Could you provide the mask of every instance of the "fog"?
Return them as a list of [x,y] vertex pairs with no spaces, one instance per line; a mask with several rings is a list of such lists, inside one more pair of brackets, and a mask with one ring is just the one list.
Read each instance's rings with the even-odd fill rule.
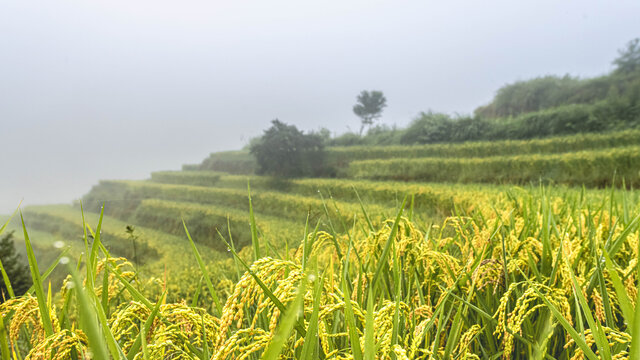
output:
[[383,1],[119,1],[2,1],[0,5],[0,213],[10,213],[23,198],[25,204],[69,202],[80,197],[101,179],[144,179],[154,170],[179,169],[183,163],[198,163],[211,152],[243,147],[251,137],[258,136],[274,117],[308,131],[323,126],[338,134],[359,128],[359,120],[351,111],[356,95],[363,89],[383,90],[389,102],[380,122],[405,127],[419,112],[431,109],[451,113],[471,113],[475,107],[488,103],[497,89],[506,83],[547,74],[567,74],[588,77],[608,73],[619,48],[639,34],[640,1]]

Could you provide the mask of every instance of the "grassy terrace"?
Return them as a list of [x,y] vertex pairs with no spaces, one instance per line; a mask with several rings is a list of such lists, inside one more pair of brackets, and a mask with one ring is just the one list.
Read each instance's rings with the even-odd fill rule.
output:
[[615,176],[620,181],[624,180],[627,185],[640,185],[640,145],[601,150],[585,151],[560,154],[501,156],[479,158],[406,158],[355,161],[350,164],[348,172],[350,177],[382,180],[413,181],[454,182],[468,183],[473,182],[521,184],[540,181],[571,185],[584,185],[590,187],[600,187],[610,184]]
[[443,157],[448,158],[468,158],[502,156],[545,154],[562,153],[636,145],[640,144],[640,130],[627,130],[623,131],[600,134],[580,134],[568,136],[551,137],[542,139],[470,142],[454,144],[436,144],[405,146],[365,146],[333,147],[328,149],[328,155],[333,163],[347,162],[372,159]]
[[[62,239],[73,248],[75,252],[84,250],[82,222],[82,215],[79,208],[68,205],[48,205],[44,206],[30,206],[24,211],[25,221],[29,227],[47,233],[54,234],[57,238]],[[175,236],[150,228],[136,225],[135,232],[138,236],[138,246],[144,251],[146,245],[151,253],[144,262],[145,268],[152,272],[163,268],[165,264],[179,268],[189,264],[190,259],[175,258],[175,253],[188,251],[188,243],[185,236]],[[127,255],[133,260],[133,254],[130,249],[132,244],[125,231],[126,226],[132,224],[104,215],[102,229],[102,236],[106,246],[113,249],[114,255]],[[84,211],[85,221],[95,230],[100,215]],[[220,252],[204,248],[203,252],[211,259],[222,259]],[[142,253],[138,255],[142,259],[144,254]]]
[[[640,130],[626,130],[600,134],[596,133],[559,136],[540,139],[519,140],[486,141],[443,144],[411,145],[327,147],[327,166],[336,169],[342,176],[351,162],[366,160],[429,158],[478,158],[502,156],[555,154],[584,151],[601,150],[618,147],[633,146],[640,144]],[[255,159],[246,151],[231,151],[225,152],[213,153],[199,165],[185,165],[183,170],[194,171],[217,171],[235,174],[253,174],[256,167]]]
[[277,192],[285,194],[293,194],[318,199],[323,196],[325,200],[333,198],[342,202],[349,202],[360,205],[359,197],[367,208],[372,205],[376,205],[386,209],[394,209],[399,206],[405,194],[414,195],[414,208],[430,215],[446,216],[452,214],[454,204],[466,210],[474,208],[474,203],[479,199],[496,199],[502,197],[501,193],[505,189],[494,186],[478,184],[407,183],[385,181],[355,180],[343,179],[295,179],[287,181],[275,181],[268,177],[240,175],[227,175],[215,172],[199,172],[161,172],[152,174],[151,181],[178,185],[183,184],[187,185],[202,184],[209,187],[233,189],[243,191],[246,197],[247,182],[250,181],[254,196],[259,196],[263,192]]
[[[104,200],[111,209],[109,213],[120,218],[132,215],[139,202],[144,199],[157,199],[173,201],[188,202],[203,205],[214,205],[218,207],[230,208],[248,211],[248,189],[193,186],[187,185],[163,184],[141,181],[103,181],[95,187],[83,198],[84,205],[95,210]],[[325,214],[324,208],[325,202],[329,210],[330,218],[337,222],[346,221],[362,214],[360,206],[349,202],[330,201],[324,202],[317,196],[311,197],[295,195],[288,193],[258,190],[252,195],[253,201],[253,207],[256,212],[299,222],[304,221],[308,213],[312,220],[316,219]],[[385,209],[375,205],[367,205],[368,212],[376,216],[384,215]]]

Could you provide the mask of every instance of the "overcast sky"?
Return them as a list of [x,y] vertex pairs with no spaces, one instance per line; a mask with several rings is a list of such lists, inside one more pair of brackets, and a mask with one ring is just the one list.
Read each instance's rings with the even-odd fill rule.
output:
[[0,2],[0,214],[12,211],[23,197],[26,204],[69,202],[82,196],[100,179],[144,179],[154,170],[177,169],[184,163],[198,163],[211,152],[239,148],[267,127],[274,117],[308,131],[323,126],[338,134],[358,127],[359,121],[351,111],[356,95],[363,89],[381,89],[389,101],[381,122],[404,126],[421,111],[430,109],[452,113],[470,113],[478,106],[489,102],[496,90],[505,83],[546,74],[569,74],[588,77],[610,72],[612,60],[629,39],[640,36],[640,0],[435,1],[215,1],[110,0],[106,1],[23,1],[4,0]]

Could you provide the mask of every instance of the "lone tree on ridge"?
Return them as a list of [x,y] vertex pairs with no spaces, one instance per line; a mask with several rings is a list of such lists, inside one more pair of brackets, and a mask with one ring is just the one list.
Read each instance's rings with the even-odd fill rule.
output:
[[386,99],[381,91],[370,91],[363,90],[357,97],[357,102],[353,107],[353,111],[357,116],[361,118],[360,136],[361,136],[365,126],[371,126],[374,120],[380,117],[384,108],[386,105]]

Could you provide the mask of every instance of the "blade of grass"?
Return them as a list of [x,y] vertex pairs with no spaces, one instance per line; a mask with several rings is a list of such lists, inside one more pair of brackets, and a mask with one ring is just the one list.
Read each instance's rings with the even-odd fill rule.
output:
[[4,232],[8,225],[19,210],[22,202],[22,199],[16,209],[3,225],[0,228],[0,235]]
[[341,261],[342,257],[342,253],[338,243],[337,244],[338,233],[335,229],[331,220],[331,218],[330,213],[326,204],[326,202],[321,192],[317,192],[320,197],[323,204],[323,208],[326,216],[327,221],[332,232],[333,236],[332,240],[334,244],[338,257]]
[[184,219],[182,221],[184,229],[191,246],[193,252],[195,256],[203,276],[204,276],[207,287],[214,301],[217,313],[216,316],[221,316],[222,312],[222,306],[212,283],[207,269],[193,240],[190,235]]
[[359,203],[360,207],[368,226],[370,231],[375,231],[374,226],[373,226],[367,211],[366,210],[357,190],[355,186],[351,185],[355,193]]
[[81,317],[81,328],[87,336],[90,349],[95,359],[109,359],[107,347],[102,334],[101,335],[100,327],[97,321],[97,316],[96,311],[83,286],[82,285],[83,283],[74,267],[70,265],[68,268],[74,282],[76,291],[76,295],[78,302],[78,310]]
[[99,249],[101,242],[101,231],[104,212],[104,205],[102,205],[100,214],[97,226],[95,231],[93,234],[94,238],[89,255],[87,258],[88,261],[87,266],[87,276],[86,281],[88,281],[88,285],[90,288],[94,288],[97,267],[98,259]]
[[30,271],[32,276],[33,285],[35,289],[36,296],[41,316],[42,325],[47,337],[53,335],[53,328],[50,315],[49,310],[43,288],[40,274],[35,256],[34,251],[27,232],[22,213],[21,211],[20,214],[23,230]]
[[549,309],[553,315],[556,319],[561,325],[569,334],[576,344],[583,352],[588,359],[593,360],[598,360],[598,358],[593,352],[582,336],[578,333],[562,314],[555,305],[548,300],[526,276],[521,270],[519,270],[521,274],[525,279],[529,287],[533,288],[536,293]]
[[351,241],[344,260],[344,268],[341,281],[342,289],[344,295],[345,309],[345,321],[348,329],[348,333],[354,360],[362,360],[363,358],[362,350],[360,346],[359,337],[356,325],[355,316],[352,308],[351,299],[351,295],[349,289],[349,283],[347,280],[347,275],[349,267],[348,265],[348,261],[351,249]]
[[[108,287],[109,289],[108,278],[108,272],[106,268],[103,271],[102,291],[101,296],[101,304],[105,313],[108,318],[109,315],[109,294]],[[106,262],[109,262],[109,255],[107,255],[105,259]]]
[[376,348],[375,340],[374,335],[374,316],[373,295],[373,291],[371,286],[369,286],[367,301],[367,309],[365,317],[365,323],[364,346],[364,360],[375,360]]
[[407,196],[405,196],[401,206],[397,213],[395,220],[388,238],[384,246],[382,253],[379,258],[377,267],[371,284],[373,285],[375,294],[375,289],[382,273],[383,269],[386,264],[386,259],[390,251],[392,242],[394,241],[398,230],[399,222],[406,204]]
[[[60,262],[61,258],[65,256],[66,256],[70,249],[70,247],[67,247],[62,251],[54,261],[41,276],[41,281],[43,281],[48,278],[48,277],[55,269]],[[25,293],[29,293],[29,294],[33,293],[35,290],[35,288],[33,284]]]
[[317,234],[319,229],[320,224],[319,220],[316,224],[316,225],[312,234],[311,239],[312,240],[308,241],[306,236],[303,240],[304,241],[303,252],[302,265],[303,271],[306,270],[307,266],[307,261],[314,243],[317,238]]
[[600,325],[596,323],[587,301],[582,292],[579,284],[571,268],[567,265],[568,271],[572,280],[574,296],[577,297],[590,329],[591,329],[596,345],[600,353],[599,355],[605,359],[611,359],[610,349],[608,341]]
[[11,357],[11,353],[9,348],[8,339],[8,335],[4,322],[4,316],[0,316],[0,348],[3,360],[4,359],[10,359]]
[[250,223],[251,232],[253,251],[254,249],[254,261],[261,258],[260,246],[254,212],[252,204],[250,185],[250,181],[247,182],[248,194],[249,203]]
[[199,280],[198,284],[196,288],[196,291],[191,302],[191,307],[197,307],[198,302],[204,279],[204,276],[201,276]]
[[4,284],[10,299],[13,299],[15,296],[15,294],[8,275],[2,263],[1,258],[0,261],[0,271],[1,271]]
[[618,302],[623,315],[627,324],[632,324],[634,315],[633,307],[630,300],[626,290],[614,265],[606,250],[603,251],[605,264],[608,273],[614,288],[618,297]]
[[[640,305],[636,303],[635,316],[631,325],[631,329],[632,339],[630,346],[629,357],[631,359],[636,359],[640,358],[640,316],[637,316]],[[636,266],[637,272],[636,279],[640,279],[640,266]],[[638,291],[636,299],[640,299],[640,287],[639,285],[637,291]],[[640,242],[638,242],[638,253],[640,253]]]
[[[132,360],[137,354],[141,347],[143,348],[143,353],[145,352],[144,348],[147,347],[143,343],[146,339],[146,335],[157,316],[158,316],[160,307],[163,303],[162,299],[164,299],[166,295],[166,289],[165,291],[155,305],[152,310],[149,317],[145,321],[142,328],[133,344],[130,349],[127,355],[127,359]],[[148,359],[148,354],[144,354],[145,359]]]
[[275,333],[262,356],[262,360],[275,360],[279,358],[280,354],[284,348],[284,345],[292,331],[295,324],[300,316],[301,309],[306,291],[307,276],[303,272],[303,275],[297,290],[297,295],[287,308],[280,320],[280,323],[276,329]]
[[300,359],[310,359],[320,357],[315,354],[318,345],[318,323],[319,311],[324,281],[324,273],[323,276],[318,279],[315,285],[313,303],[313,308],[311,316],[309,320],[309,325],[307,328],[307,333],[305,337]]

